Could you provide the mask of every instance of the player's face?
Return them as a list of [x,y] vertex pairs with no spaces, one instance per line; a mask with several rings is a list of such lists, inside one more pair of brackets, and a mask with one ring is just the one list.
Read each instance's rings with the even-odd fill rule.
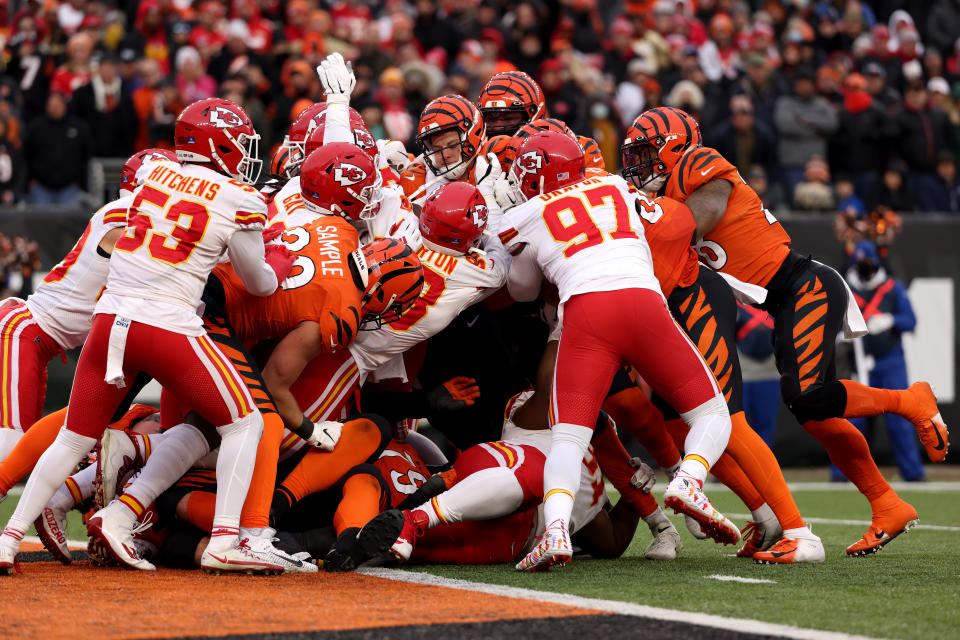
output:
[[462,157],[461,141],[459,131],[455,130],[448,130],[439,133],[426,139],[426,146],[433,162],[440,169],[450,168],[460,164]]
[[488,134],[501,135],[513,135],[525,123],[526,117],[523,112],[515,110],[494,109],[483,111],[484,120],[487,126]]

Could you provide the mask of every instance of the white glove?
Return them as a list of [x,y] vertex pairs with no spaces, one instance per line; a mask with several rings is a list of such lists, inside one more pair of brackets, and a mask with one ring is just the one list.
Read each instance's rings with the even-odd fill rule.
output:
[[509,175],[502,175],[494,184],[494,197],[501,210],[505,212],[511,208],[524,202],[525,198]]
[[331,421],[325,421],[314,424],[313,434],[307,439],[307,443],[324,451],[332,451],[338,442],[341,435],[343,424],[339,422]]
[[326,57],[316,69],[319,78],[323,87],[328,103],[335,103],[348,104],[352,92],[356,84],[356,79],[353,72],[351,63],[345,62],[343,56],[339,53],[333,53]]
[[892,314],[886,313],[879,313],[871,316],[866,323],[869,334],[873,335],[885,332],[894,327],[894,319]]
[[490,198],[495,200],[494,185],[499,178],[503,175],[498,158],[494,153],[490,153],[485,156],[479,155],[476,160],[474,168],[474,175],[475,183],[478,189],[485,198]]
[[633,457],[630,461],[630,466],[638,469],[631,478],[630,482],[633,487],[641,490],[642,493],[649,494],[655,485],[656,479],[654,470],[648,465],[642,462],[640,458]]
[[411,163],[407,150],[402,142],[395,140],[388,140],[384,141],[379,141],[380,153],[391,168],[399,174],[407,170]]

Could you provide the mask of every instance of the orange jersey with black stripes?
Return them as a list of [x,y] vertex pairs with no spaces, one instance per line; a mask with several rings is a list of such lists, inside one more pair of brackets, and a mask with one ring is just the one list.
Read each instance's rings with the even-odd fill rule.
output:
[[600,170],[605,170],[605,162],[598,143],[595,139],[583,136],[578,136],[578,142],[583,150],[585,162],[587,169]]
[[246,343],[284,336],[304,321],[319,322],[325,345],[332,351],[344,347],[355,338],[361,315],[361,290],[355,282],[349,264],[350,256],[359,246],[357,232],[347,221],[338,216],[325,216],[307,225],[289,229],[280,236],[280,241],[297,256],[293,269],[274,294],[262,298],[250,294],[229,264],[220,265],[214,272],[224,285],[228,319],[237,338]]
[[654,270],[664,296],[668,297],[675,288],[688,286],[696,280],[699,271],[697,254],[691,244],[696,232],[696,224],[691,211],[685,204],[671,198],[663,197],[652,199],[638,192],[637,211],[644,223],[644,234],[650,248],[654,265]]
[[732,186],[725,213],[717,225],[695,245],[701,260],[714,270],[727,273],[742,281],[765,287],[789,253],[790,237],[770,212],[765,209],[759,197],[745,182],[734,167],[715,150],[705,147],[688,149],[683,155],[668,179],[665,188],[665,196],[684,202],[698,188],[715,179],[727,180]]
[[430,478],[430,473],[414,448],[407,444],[392,439],[374,464],[380,471],[390,490],[390,499],[391,507],[395,507],[414,492]]

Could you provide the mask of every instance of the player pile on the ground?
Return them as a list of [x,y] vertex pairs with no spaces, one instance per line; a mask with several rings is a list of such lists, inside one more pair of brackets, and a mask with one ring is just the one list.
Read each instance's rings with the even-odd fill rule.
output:
[[[745,421],[735,330],[736,300],[770,312],[784,402],[872,505],[872,526],[846,553],[871,554],[917,522],[917,513],[881,478],[862,434],[845,419],[895,412],[913,423],[933,462],[944,460],[948,436],[927,383],[891,392],[835,378],[834,338],[862,335],[864,321],[838,273],[791,250],[787,234],[729,162],[702,144],[698,123],[679,109],[655,108],[637,117],[622,147],[623,177],[607,174],[595,141],[575,136],[563,122],[546,117],[541,89],[527,74],[506,71],[489,80],[476,105],[459,95],[440,96],[424,108],[416,136],[424,152],[415,160],[398,141],[375,140],[348,101],[355,82],[350,66],[334,53],[317,68],[327,99],[302,112],[271,162],[271,180],[259,184],[258,137],[242,107],[224,99],[207,99],[188,106],[176,120],[175,153],[148,148],[125,164],[119,198],[96,212],[74,248],[27,300],[6,299],[0,308],[3,399],[0,408],[0,498],[33,471],[0,539],[0,574],[13,572],[20,543],[32,523],[49,552],[69,565],[66,513],[85,510],[92,559],[140,569],[199,566],[210,572],[305,572],[350,570],[369,560],[469,563],[516,562],[521,571],[567,564],[576,546],[595,557],[619,557],[643,518],[654,536],[645,557],[672,560],[683,546],[653,495],[654,471],[626,453],[616,428],[631,432],[671,478],[663,497],[695,536],[729,544],[747,539],[736,555],[767,563],[823,562],[824,547],[805,525],[771,451]],[[69,407],[42,418],[47,362],[62,351],[83,345]],[[714,509],[701,489],[709,471],[735,491],[754,515],[744,532]],[[160,411],[130,402],[151,378],[163,387]],[[617,505],[608,505],[604,477],[621,493]],[[427,417],[433,440],[415,430]]]

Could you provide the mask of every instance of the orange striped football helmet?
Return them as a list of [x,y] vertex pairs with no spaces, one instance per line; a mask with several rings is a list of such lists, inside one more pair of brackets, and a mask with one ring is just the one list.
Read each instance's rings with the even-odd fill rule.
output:
[[513,137],[505,135],[498,135],[488,139],[481,149],[481,154],[486,157],[490,152],[497,156],[501,168],[503,172],[507,172],[512,164],[516,151]]
[[[486,140],[483,117],[475,105],[461,95],[448,94],[432,100],[423,110],[418,127],[417,140],[423,149],[425,162],[436,176],[443,176],[455,180],[463,176],[472,165],[481,147]],[[455,136],[443,134],[455,133]]]
[[362,250],[367,266],[367,283],[362,299],[364,323],[371,322],[378,328],[384,323],[392,322],[398,318],[416,302],[423,288],[424,279],[422,267],[416,253],[407,244],[391,238],[375,240],[363,246]]
[[525,124],[545,116],[546,112],[543,92],[535,80],[523,71],[506,71],[494,75],[482,89],[478,102],[478,106],[485,120],[488,135],[515,135],[518,129]]
[[621,151],[622,176],[639,188],[650,188],[658,178],[669,176],[686,150],[692,147],[696,148],[703,145],[699,125],[695,119],[684,111],[670,107],[658,107],[647,111],[638,116],[628,130]]

